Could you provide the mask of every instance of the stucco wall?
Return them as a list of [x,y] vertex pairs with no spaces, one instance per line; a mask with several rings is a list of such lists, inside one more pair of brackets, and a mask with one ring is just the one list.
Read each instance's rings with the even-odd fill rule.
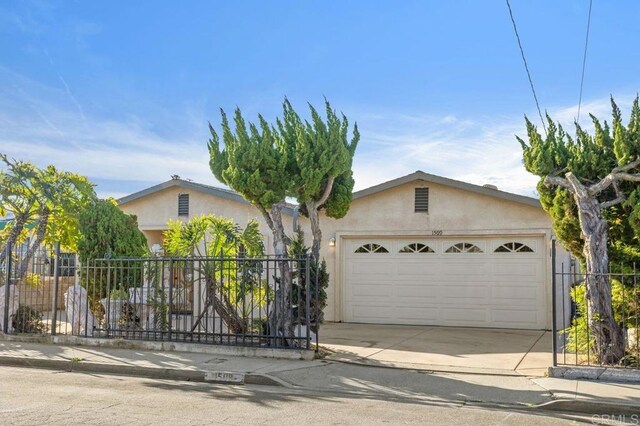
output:
[[[492,235],[508,233],[545,236],[545,244],[549,245],[552,233],[551,222],[542,208],[437,184],[420,181],[416,181],[354,200],[348,213],[344,218],[337,220],[323,216],[321,220],[323,235],[322,256],[326,260],[331,279],[328,291],[328,304],[325,314],[327,320],[341,320],[341,305],[340,294],[342,283],[339,257],[342,241],[350,236],[362,235],[381,236],[408,236],[419,235],[432,237],[433,231],[442,231],[442,236],[463,235]],[[414,213],[414,191],[415,187],[429,187],[429,213]],[[551,262],[549,256],[548,267],[547,299],[549,308],[551,305]],[[300,221],[308,238],[312,237],[308,225],[304,219]],[[569,256],[559,246],[558,257],[563,259]],[[332,238],[336,238],[336,247],[330,247],[328,241]],[[549,312],[549,328],[551,323],[551,313]]]
[[[257,219],[260,225],[260,230],[265,237],[265,246],[267,251],[271,253],[272,247],[271,232],[259,211],[249,203],[240,202],[218,197],[199,191],[177,187],[171,187],[118,206],[126,213],[136,215],[138,220],[139,228],[147,235],[149,244],[158,243],[158,233],[152,231],[166,230],[169,219],[186,221],[198,215],[207,214],[213,214],[231,219],[244,228],[250,220]],[[189,193],[189,216],[178,216],[178,195]],[[285,228],[289,233],[292,229],[292,217],[287,215],[283,214],[283,220]]]

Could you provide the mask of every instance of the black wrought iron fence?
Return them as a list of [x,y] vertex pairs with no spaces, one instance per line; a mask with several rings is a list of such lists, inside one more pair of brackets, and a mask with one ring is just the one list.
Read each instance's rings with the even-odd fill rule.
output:
[[66,272],[55,277],[55,265],[56,251],[50,247],[39,247],[33,253],[29,253],[28,244],[20,244],[14,247],[7,247],[0,268],[0,331],[6,333],[16,333],[47,334],[53,331],[52,322],[56,310],[65,310],[61,296],[69,285],[73,283],[75,279],[69,269],[74,267],[75,255],[68,253],[58,253],[60,269]]
[[[560,263],[555,268],[553,279],[554,309],[554,327],[553,331],[554,341],[554,365],[571,366],[607,366],[640,369],[640,274],[635,265],[617,265],[614,272],[607,274],[584,274],[576,263],[568,264]],[[611,285],[612,308],[616,326],[618,327],[617,336],[612,336],[607,347],[601,347],[597,341],[596,334],[601,327],[601,318],[591,315],[588,306],[590,302],[586,287],[587,279],[597,283],[607,282]],[[611,356],[616,353],[620,356]]]
[[0,269],[0,310],[1,330],[6,333],[67,334],[84,337],[112,338],[285,348],[310,348],[312,339],[317,340],[318,320],[315,316],[318,285],[309,285],[311,278],[310,258],[247,257],[178,258],[157,257],[122,259],[95,259],[79,264],[75,255],[48,248],[40,249],[27,265],[22,264],[24,253],[18,248],[9,251]]

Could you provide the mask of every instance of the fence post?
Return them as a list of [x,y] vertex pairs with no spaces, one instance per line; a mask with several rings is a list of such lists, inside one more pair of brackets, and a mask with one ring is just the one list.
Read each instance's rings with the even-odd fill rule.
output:
[[551,241],[552,243],[551,251],[552,273],[552,340],[553,366],[556,367],[557,365],[557,333],[556,316],[557,318],[556,309],[557,302],[556,289],[556,241],[554,237]]
[[12,254],[12,247],[10,242],[5,246],[6,254],[5,258],[6,266],[6,272],[5,295],[4,293],[5,299],[4,310],[3,315],[4,319],[3,326],[3,333],[8,334],[9,313],[10,291],[11,278]]
[[168,317],[168,340],[171,341],[172,337],[172,331],[173,325],[172,323],[173,317],[172,309],[173,305],[173,297],[174,275],[173,258],[169,258],[169,296],[167,313]]
[[310,303],[311,293],[310,289],[311,283],[310,271],[311,267],[311,258],[309,253],[307,252],[305,262],[306,267],[305,276],[305,309],[306,313],[305,317],[306,331],[306,349],[310,349],[310,340],[311,342],[310,329],[311,315],[310,308],[311,304]]
[[57,314],[58,294],[59,288],[60,258],[60,243],[58,242],[55,247],[54,270],[54,288],[53,301],[52,312],[53,312],[51,324],[51,334],[56,336],[57,324]]
[[315,266],[315,286],[314,293],[316,310],[315,317],[316,330],[315,333],[315,345],[316,343],[315,352],[318,353],[319,351],[319,324],[321,312],[320,308],[319,293],[319,279],[321,264],[318,260]]

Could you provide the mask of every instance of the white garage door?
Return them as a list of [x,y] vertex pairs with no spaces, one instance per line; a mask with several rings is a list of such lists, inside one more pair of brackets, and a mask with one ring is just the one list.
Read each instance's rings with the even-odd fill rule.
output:
[[345,322],[515,328],[542,329],[546,327],[545,252],[543,237],[500,236],[487,238],[371,238],[345,239],[343,245],[345,250],[343,270],[345,274],[343,312]]

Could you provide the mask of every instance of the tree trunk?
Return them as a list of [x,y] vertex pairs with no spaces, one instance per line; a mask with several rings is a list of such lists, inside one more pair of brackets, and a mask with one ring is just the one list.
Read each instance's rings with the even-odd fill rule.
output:
[[275,254],[279,260],[277,260],[277,265],[280,272],[280,282],[276,289],[273,304],[274,308],[271,313],[269,320],[270,331],[270,335],[281,336],[283,346],[293,346],[292,341],[289,339],[294,336],[293,324],[292,299],[292,285],[291,268],[289,263],[287,250],[290,240],[285,232],[281,214],[282,209],[285,205],[284,201],[274,204],[269,212],[264,209],[261,210],[268,225],[272,231],[274,240],[273,245]]
[[36,251],[41,244],[44,239],[48,222],[49,214],[50,214],[49,210],[46,210],[41,213],[35,239],[28,249],[21,261],[17,277],[24,277],[28,269],[29,263],[33,257]]
[[219,298],[216,294],[216,283],[215,278],[207,277],[207,296],[205,305],[194,323],[191,330],[192,332],[197,329],[208,310],[212,306],[222,321],[226,323],[232,333],[237,334],[244,334],[247,329],[247,323],[237,312],[234,306],[230,302],[226,296],[222,294]]
[[589,327],[595,338],[595,350],[598,361],[603,364],[616,364],[623,357],[625,352],[623,336],[621,327],[616,323],[612,308],[611,289],[609,276],[608,241],[608,224],[601,214],[601,209],[597,198],[591,195],[583,185],[572,174],[568,174],[567,178],[572,188],[572,192],[578,208],[580,226],[585,242],[583,251],[586,262],[586,291]]
[[20,215],[15,217],[15,221],[13,227],[5,244],[0,251],[0,264],[3,263],[7,255],[6,250],[7,247],[14,247],[26,223],[26,216]]
[[312,243],[311,252],[313,260],[317,263],[319,263],[320,257],[320,251],[322,238],[322,234],[320,226],[319,213],[317,209],[316,204],[312,202],[307,202],[306,206],[310,222],[313,239]]

